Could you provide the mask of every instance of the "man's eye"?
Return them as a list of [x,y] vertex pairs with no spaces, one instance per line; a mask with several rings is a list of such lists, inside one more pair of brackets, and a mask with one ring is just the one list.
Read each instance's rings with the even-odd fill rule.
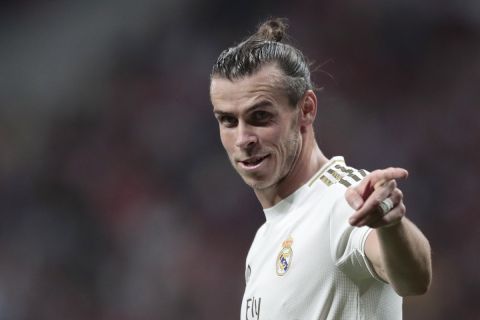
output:
[[271,119],[271,115],[269,112],[263,111],[257,111],[253,113],[251,117],[254,122],[266,122]]
[[235,117],[229,116],[220,116],[219,118],[219,122],[223,125],[228,127],[232,127],[236,126],[237,122],[237,120]]

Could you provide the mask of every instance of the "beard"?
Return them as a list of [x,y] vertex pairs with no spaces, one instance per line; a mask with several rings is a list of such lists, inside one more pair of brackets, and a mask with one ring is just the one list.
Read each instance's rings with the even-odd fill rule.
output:
[[270,148],[273,150],[262,150],[256,154],[269,154],[268,161],[274,161],[274,163],[267,163],[266,165],[274,166],[274,168],[267,168],[267,172],[263,172],[248,174],[244,173],[241,169],[237,168],[233,160],[231,160],[232,164],[247,185],[256,190],[266,190],[274,187],[278,185],[288,177],[295,165],[301,150],[301,137],[300,133],[292,128],[287,139],[282,142],[278,148]]

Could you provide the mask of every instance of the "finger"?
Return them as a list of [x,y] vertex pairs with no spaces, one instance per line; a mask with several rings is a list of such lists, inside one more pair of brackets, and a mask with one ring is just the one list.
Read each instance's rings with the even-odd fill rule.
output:
[[387,198],[391,200],[393,207],[389,211],[385,213],[383,209],[381,208],[380,204],[372,208],[368,213],[357,218],[354,217],[351,224],[357,227],[368,225],[369,226],[374,225],[382,219],[382,218],[399,205],[402,204],[403,206],[402,198],[403,200],[403,194],[401,190],[396,187],[392,192]]
[[400,189],[396,188],[392,191],[392,192],[389,197],[392,201],[394,205],[394,207],[401,203],[403,200],[403,193]]
[[375,188],[381,186],[381,184],[387,181],[395,179],[406,179],[408,176],[408,171],[402,168],[396,168],[392,167],[382,170],[377,170],[373,171],[370,175],[370,178],[371,184],[375,186]]
[[[380,187],[377,188],[365,202],[361,209],[358,212],[359,215],[363,215],[367,212],[378,207],[380,203],[388,197],[393,191],[397,185],[396,180],[390,180],[385,183]],[[398,202],[394,203],[395,206]]]
[[[379,205],[381,201],[382,201],[390,195],[396,187],[396,180],[390,180],[374,191],[368,198],[364,203],[362,207],[355,212],[349,219],[350,224],[354,225],[358,225],[360,223],[365,220],[368,215],[377,213],[379,209]],[[395,206],[398,202],[394,202]]]
[[366,215],[364,215],[355,219],[350,219],[350,223],[351,225],[356,227],[360,227],[373,224],[382,219],[384,215],[383,211],[378,207],[372,210]]
[[357,210],[363,205],[364,201],[363,197],[362,196],[355,187],[351,187],[346,190],[345,194],[345,198],[347,202],[353,209]]
[[381,180],[376,183],[375,182],[374,188],[375,190],[383,186],[386,182],[386,180],[385,179],[381,179]]
[[[392,201],[393,205],[392,209],[386,213],[378,206],[372,209],[369,214],[364,216],[351,225],[353,225],[357,227],[368,226],[376,228],[380,226],[387,225],[400,219],[404,216],[405,212],[405,207],[403,203],[403,194],[400,189],[396,188],[392,192],[388,198]],[[398,207],[400,207],[400,211],[397,211]],[[396,215],[400,212],[400,216]]]
[[402,168],[395,168],[391,167],[386,169],[380,170],[376,170],[367,175],[358,185],[354,187],[358,193],[362,195],[363,200],[365,200],[378,188],[388,181],[395,179],[404,179],[408,177],[408,171]]
[[405,216],[406,208],[403,202],[400,203],[400,204],[395,207],[380,219],[368,225],[369,227],[373,228],[377,228],[389,226],[393,225],[397,223]]

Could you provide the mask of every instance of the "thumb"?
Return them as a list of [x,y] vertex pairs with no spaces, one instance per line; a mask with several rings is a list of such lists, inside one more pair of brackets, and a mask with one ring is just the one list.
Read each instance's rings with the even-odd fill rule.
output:
[[360,209],[364,202],[364,200],[362,196],[355,187],[351,187],[347,189],[345,193],[345,197],[347,202],[352,208],[356,210]]

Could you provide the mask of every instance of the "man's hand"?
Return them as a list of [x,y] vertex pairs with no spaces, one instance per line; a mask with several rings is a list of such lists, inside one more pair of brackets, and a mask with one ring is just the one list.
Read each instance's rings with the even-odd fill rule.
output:
[[[350,217],[349,222],[352,226],[360,227],[363,226],[368,226],[372,228],[379,228],[396,224],[404,217],[406,210],[403,200],[403,194],[401,190],[397,188],[396,179],[404,179],[408,177],[408,173],[405,169],[399,168],[390,168],[382,170],[375,170],[368,175],[356,186],[348,188],[345,194],[346,199],[349,204],[356,212]],[[393,205],[393,207],[387,212],[383,212]],[[386,203],[382,204],[386,199]]]

